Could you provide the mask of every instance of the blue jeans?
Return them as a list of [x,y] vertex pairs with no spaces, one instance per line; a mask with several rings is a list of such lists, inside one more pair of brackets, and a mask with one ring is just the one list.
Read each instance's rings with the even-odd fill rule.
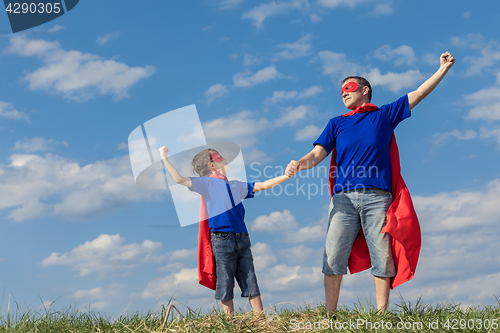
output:
[[371,275],[382,277],[395,277],[395,268],[391,248],[391,236],[387,233],[380,233],[386,222],[386,213],[392,202],[392,193],[383,190],[370,188],[368,189],[353,190],[336,193],[332,198],[330,206],[329,219],[323,263],[323,273],[327,275],[343,275],[347,274],[348,261],[354,240],[361,227],[369,249],[372,268]]
[[216,287],[215,299],[225,301],[233,299],[233,295],[234,277],[241,289],[241,297],[259,296],[260,294],[255,273],[253,262],[253,258],[250,247],[250,239],[248,233],[239,233],[213,232],[211,238],[216,267],[217,280]]

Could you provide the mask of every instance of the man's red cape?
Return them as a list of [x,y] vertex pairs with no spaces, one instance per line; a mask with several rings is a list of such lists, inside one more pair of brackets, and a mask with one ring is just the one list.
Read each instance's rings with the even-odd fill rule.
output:
[[[399,153],[394,134],[393,134],[390,145],[391,171],[392,178],[391,183],[393,201],[386,215],[386,225],[381,232],[388,232],[392,238],[392,252],[396,269],[396,276],[391,279],[391,289],[413,278],[417,265],[421,244],[421,235],[419,223],[409,192],[401,175]],[[365,270],[371,267],[369,251],[362,231],[361,229],[353,244],[351,253],[348,264],[351,275],[352,274]],[[334,178],[336,163],[335,148],[332,153],[329,182],[330,196],[332,196],[335,181]]]
[[[205,200],[201,196],[200,203],[200,216],[198,250],[198,279],[200,284],[211,289],[216,290],[216,284],[217,280],[215,263],[211,241],[211,229],[208,224],[209,216]],[[216,171],[217,172],[211,174],[209,177],[228,180],[225,176]]]

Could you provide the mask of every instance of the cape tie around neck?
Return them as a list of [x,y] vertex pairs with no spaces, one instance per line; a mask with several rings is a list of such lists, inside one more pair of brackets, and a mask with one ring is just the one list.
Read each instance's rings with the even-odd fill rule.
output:
[[221,173],[217,170],[215,170],[214,173],[213,173],[208,177],[215,178],[223,179],[227,181],[228,181],[227,177]]
[[345,114],[340,115],[343,117],[344,117],[353,115],[357,113],[363,113],[377,110],[379,108],[373,104],[369,103],[367,103],[362,106],[358,107],[355,109]]

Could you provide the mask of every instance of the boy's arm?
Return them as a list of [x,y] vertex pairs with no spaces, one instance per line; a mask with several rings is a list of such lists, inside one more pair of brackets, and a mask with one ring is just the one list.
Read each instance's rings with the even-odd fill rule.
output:
[[408,94],[409,108],[410,110],[416,106],[420,102],[435,88],[453,65],[455,61],[454,57],[448,52],[444,52],[440,57],[440,67],[436,73],[435,73],[428,79],[416,90]]
[[187,186],[188,187],[192,187],[192,183],[191,179],[187,177],[183,177],[175,168],[170,162],[168,159],[168,155],[169,149],[164,146],[160,148],[159,147],[161,157],[163,162],[164,163],[167,170],[170,174],[174,180],[176,182],[181,185]]
[[282,176],[281,176],[269,179],[263,182],[256,182],[253,189],[253,192],[270,189],[271,188],[291,178],[285,175],[284,175]]

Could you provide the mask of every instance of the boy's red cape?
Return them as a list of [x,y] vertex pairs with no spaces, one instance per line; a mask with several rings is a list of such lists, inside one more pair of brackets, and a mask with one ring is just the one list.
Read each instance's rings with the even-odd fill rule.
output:
[[[217,282],[216,270],[211,241],[211,229],[208,224],[209,216],[205,200],[201,196],[200,203],[200,216],[199,231],[198,254],[198,274],[199,284],[214,290],[216,290],[216,280]],[[210,177],[228,180],[225,176],[217,171],[209,176]]]
[[[392,252],[396,269],[396,276],[391,279],[391,289],[413,278],[417,265],[421,244],[421,235],[419,223],[411,198],[410,194],[402,177],[398,149],[394,133],[390,143],[391,173],[392,178],[391,183],[393,201],[386,215],[386,226],[381,230],[390,234],[392,238]],[[353,244],[348,263],[350,273],[353,274],[367,269],[371,267],[369,251],[362,231],[361,229]],[[335,147],[332,151],[329,179],[329,184],[330,196],[332,196],[335,181],[334,177],[336,165]],[[349,116],[357,112],[368,112],[379,108],[370,106],[369,104],[369,109],[354,110],[343,116]]]
[[216,283],[217,279],[211,241],[211,229],[208,225],[208,215],[205,201],[201,197],[200,204],[200,216],[199,231],[198,254],[198,276],[199,284],[214,290],[216,289]]

